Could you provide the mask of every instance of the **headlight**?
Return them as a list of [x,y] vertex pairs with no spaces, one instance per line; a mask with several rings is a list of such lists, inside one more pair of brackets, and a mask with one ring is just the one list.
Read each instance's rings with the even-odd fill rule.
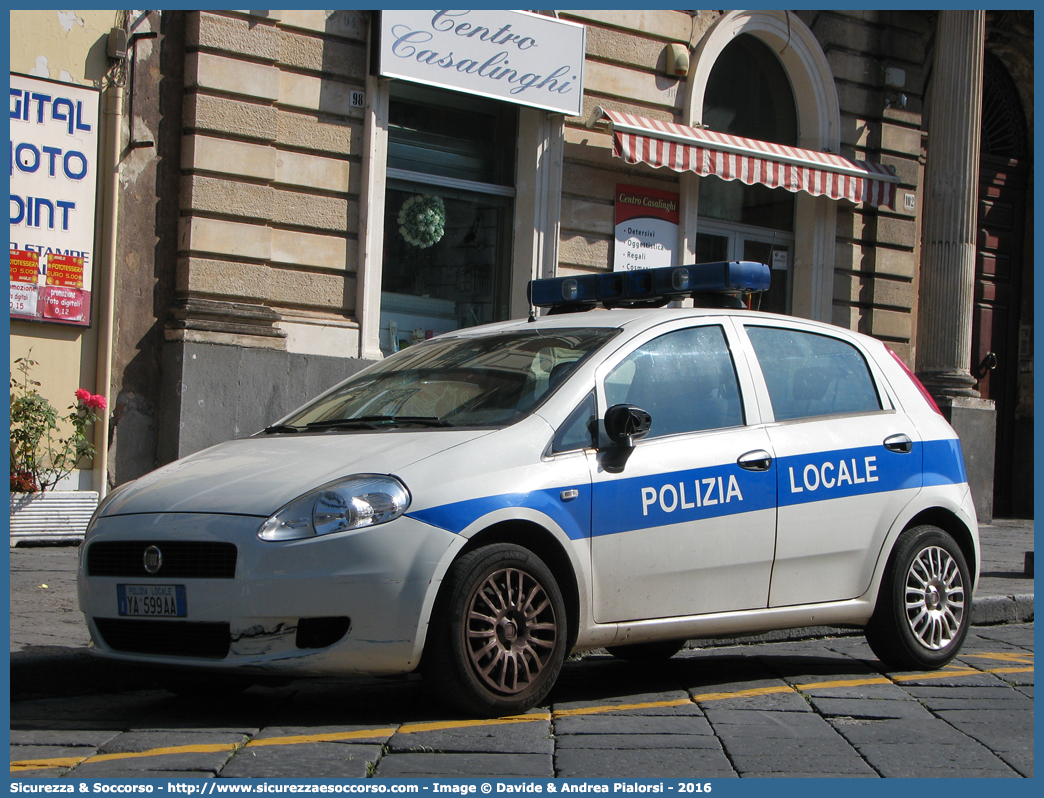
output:
[[410,494],[399,480],[392,476],[365,474],[344,478],[327,484],[296,499],[272,515],[260,528],[257,534],[260,539],[268,541],[293,540],[353,530],[388,522],[402,515],[410,504]]

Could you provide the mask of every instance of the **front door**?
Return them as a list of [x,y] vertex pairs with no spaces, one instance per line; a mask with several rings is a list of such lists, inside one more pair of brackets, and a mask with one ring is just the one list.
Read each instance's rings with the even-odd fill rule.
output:
[[601,410],[625,402],[645,409],[653,418],[650,432],[621,464],[619,451],[611,448],[589,455],[593,480],[592,553],[595,621],[607,623],[766,607],[774,547],[776,478],[768,437],[761,425],[746,423],[757,411],[744,400],[752,395],[749,371],[735,369],[727,323],[663,325],[670,331],[652,331],[627,353],[607,362],[599,375]]

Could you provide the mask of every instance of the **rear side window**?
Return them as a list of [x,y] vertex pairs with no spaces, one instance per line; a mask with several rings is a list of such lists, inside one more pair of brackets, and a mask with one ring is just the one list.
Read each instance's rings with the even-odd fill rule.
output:
[[654,339],[635,350],[608,375],[604,384],[608,407],[622,402],[635,405],[647,411],[653,420],[648,437],[652,437],[743,425],[744,419],[739,387],[733,363],[722,328],[718,325],[677,330]]
[[833,337],[783,328],[748,326],[746,330],[755,350],[766,381],[776,420],[788,420],[827,415],[861,413],[881,410],[880,399],[865,359],[853,345]]

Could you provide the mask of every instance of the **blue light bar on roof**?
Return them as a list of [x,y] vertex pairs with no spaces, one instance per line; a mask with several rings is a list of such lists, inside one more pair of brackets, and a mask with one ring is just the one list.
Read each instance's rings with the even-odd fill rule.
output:
[[770,270],[766,264],[751,262],[716,262],[683,266],[535,280],[529,282],[529,296],[532,306],[550,308],[570,308],[591,307],[600,303],[608,307],[647,304],[665,303],[672,300],[703,295],[734,295],[768,290],[770,282]]

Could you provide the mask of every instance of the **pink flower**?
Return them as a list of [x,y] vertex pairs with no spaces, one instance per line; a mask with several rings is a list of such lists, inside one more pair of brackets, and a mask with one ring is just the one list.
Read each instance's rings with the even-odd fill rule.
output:
[[88,395],[88,397],[84,400],[87,407],[92,408],[105,409],[107,406],[107,401],[105,397],[101,395]]
[[77,400],[85,402],[91,397],[91,393],[87,390],[82,388],[76,390],[75,395]]

